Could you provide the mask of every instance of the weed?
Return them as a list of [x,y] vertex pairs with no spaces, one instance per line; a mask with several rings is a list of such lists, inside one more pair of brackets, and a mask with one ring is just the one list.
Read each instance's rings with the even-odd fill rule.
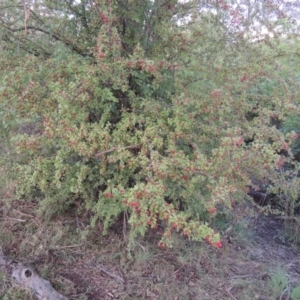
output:
[[292,290],[291,297],[292,300],[300,300],[300,286],[298,286]]
[[276,269],[275,273],[271,276],[270,283],[270,288],[276,297],[280,296],[284,291],[286,287],[287,287],[289,282],[287,276],[286,278],[286,273],[284,269],[279,266]]

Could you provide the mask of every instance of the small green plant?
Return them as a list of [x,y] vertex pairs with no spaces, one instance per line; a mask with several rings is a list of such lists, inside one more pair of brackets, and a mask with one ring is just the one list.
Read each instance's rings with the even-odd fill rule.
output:
[[291,298],[293,300],[300,300],[300,286],[295,287],[292,291],[291,296]]
[[275,273],[271,276],[270,283],[270,288],[276,297],[280,296],[283,292],[284,290],[287,286],[289,282],[285,272],[284,269],[279,266],[276,269]]
[[269,284],[270,289],[274,297],[280,297],[280,299],[285,299],[284,296],[289,295],[288,299],[295,300],[300,300],[300,286],[298,286],[294,288],[292,288],[288,278],[286,272],[282,267],[278,266],[276,269],[275,273],[271,276]]
[[0,293],[0,299],[3,300],[31,300],[34,298],[32,298],[33,296],[27,291],[23,289],[20,289],[16,287],[8,287],[2,295]]

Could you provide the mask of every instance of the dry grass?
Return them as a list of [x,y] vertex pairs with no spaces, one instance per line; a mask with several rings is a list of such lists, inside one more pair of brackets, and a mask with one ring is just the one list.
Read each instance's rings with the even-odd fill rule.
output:
[[[160,236],[159,230],[149,232],[145,238],[139,240],[130,252],[126,250],[126,245],[120,224],[106,236],[102,236],[97,227],[86,236],[87,220],[71,215],[45,223],[34,215],[34,204],[20,201],[11,201],[9,206],[3,200],[0,210],[0,242],[4,253],[34,267],[40,275],[50,280],[57,290],[66,295],[70,299],[86,300],[113,299],[165,300],[187,299],[192,300],[243,299],[291,299],[292,291],[300,282],[300,249],[283,241],[282,220],[257,214],[246,222],[241,213],[239,219],[224,219],[218,226],[223,229],[223,239],[224,245],[222,249],[214,249],[204,243],[195,243],[177,236],[173,249],[160,249],[156,246]],[[2,276],[0,280],[0,299],[32,299],[32,295],[14,286],[12,282]],[[280,286],[280,276],[286,279],[286,283]],[[278,274],[278,265],[283,270],[282,274]]]

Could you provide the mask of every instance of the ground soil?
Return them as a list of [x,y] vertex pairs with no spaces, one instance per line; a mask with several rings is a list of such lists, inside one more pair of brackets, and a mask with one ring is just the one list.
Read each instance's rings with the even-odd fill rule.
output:
[[[204,243],[195,243],[177,236],[173,249],[159,249],[157,245],[161,232],[151,231],[128,252],[121,223],[118,229],[111,230],[106,237],[99,233],[99,228],[91,232],[84,242],[69,239],[74,228],[78,229],[84,226],[82,219],[57,220],[51,227],[41,225],[36,218],[28,213],[28,207],[18,205],[17,209],[12,207],[8,210],[2,207],[1,227],[2,235],[0,239],[5,255],[14,257],[34,267],[40,275],[51,281],[54,287],[70,299],[104,300],[109,299],[150,299],[179,299],[199,300],[236,299],[258,299],[262,300],[281,299],[290,299],[291,290],[300,283],[300,248],[289,241],[284,230],[284,220],[277,216],[266,216],[258,212],[251,217],[240,218],[238,223],[232,222],[222,231],[223,245],[222,249],[215,249]],[[276,288],[271,284],[273,276],[280,267],[288,281],[284,291],[276,294]],[[23,223],[15,221],[18,212],[20,218],[29,222],[25,231]],[[26,243],[23,239],[28,239],[30,230],[34,233]],[[68,229],[65,233],[64,228]]]

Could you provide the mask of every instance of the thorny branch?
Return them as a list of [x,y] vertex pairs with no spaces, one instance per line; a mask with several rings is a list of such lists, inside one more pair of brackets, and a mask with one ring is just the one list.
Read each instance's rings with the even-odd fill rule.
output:
[[96,153],[95,157],[98,158],[105,154],[107,154],[118,150],[127,149],[136,149],[140,147],[140,145],[139,145],[135,144],[137,145],[133,145],[122,147],[114,147],[110,149]]

